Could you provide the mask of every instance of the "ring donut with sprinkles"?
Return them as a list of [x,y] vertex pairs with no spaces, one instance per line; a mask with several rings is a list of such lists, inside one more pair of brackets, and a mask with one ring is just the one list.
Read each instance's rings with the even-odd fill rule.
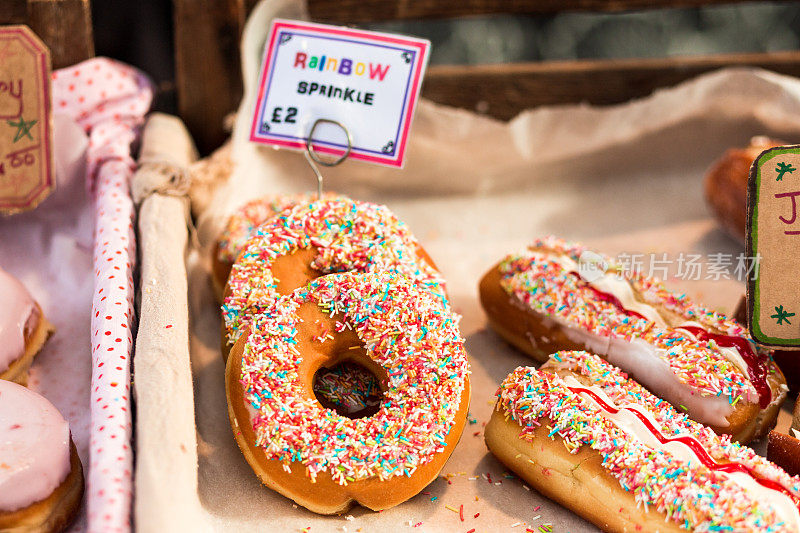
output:
[[[409,499],[435,479],[458,442],[465,425],[470,393],[468,362],[458,327],[458,318],[443,300],[396,271],[372,273],[345,273],[322,276],[278,300],[254,318],[233,347],[226,368],[226,388],[231,426],[243,455],[264,484],[316,513],[331,514],[345,512],[355,502],[374,510],[387,509]],[[377,412],[364,418],[349,418],[322,406],[313,395],[312,382],[316,370],[345,362],[363,365],[381,379],[383,396]],[[332,333],[320,336],[321,329]]]
[[223,354],[227,354],[243,327],[281,296],[286,295],[317,277],[327,273],[351,271],[365,272],[383,270],[395,270],[415,280],[422,286],[444,299],[444,283],[432,260],[420,245],[406,225],[401,222],[384,206],[339,197],[297,206],[280,214],[258,229],[240,254],[231,271],[227,284],[222,308],[223,324]]
[[542,494],[558,502],[607,531],[776,531],[800,532],[800,478],[791,475],[748,448],[686,417],[599,356],[585,352],[558,352],[538,370],[520,366],[505,379],[497,392],[497,406],[485,430],[486,445],[494,455]]
[[[241,252],[247,242],[254,234],[258,227],[265,223],[276,214],[300,204],[309,204],[317,199],[316,193],[301,193],[290,195],[269,195],[248,202],[240,207],[229,217],[225,227],[216,243],[212,258],[212,281],[216,297],[221,303],[223,296],[224,288],[235,260]],[[328,191],[323,197],[327,199],[344,198],[340,195]]]
[[538,240],[525,252],[508,256],[490,270],[480,281],[480,299],[492,328],[513,345],[539,361],[546,360],[547,354],[562,350],[590,350],[618,366],[653,392],[698,421],[743,443],[762,436],[773,426],[788,389],[783,375],[769,353],[758,349],[743,327],[722,314],[697,306],[686,297],[669,291],[656,279],[637,272],[626,272],[611,259],[553,237]]

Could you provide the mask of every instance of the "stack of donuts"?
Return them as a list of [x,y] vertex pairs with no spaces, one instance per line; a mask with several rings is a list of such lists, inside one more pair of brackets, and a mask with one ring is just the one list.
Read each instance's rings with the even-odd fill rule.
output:
[[450,309],[442,279],[431,259],[408,229],[386,207],[333,195],[314,201],[305,196],[264,199],[250,204],[232,217],[216,248],[214,274],[222,284],[223,353],[227,358],[225,380],[231,426],[242,453],[263,484],[315,512],[324,514],[341,513],[356,502],[375,511],[392,507],[414,496],[436,477],[461,436],[465,424],[470,394],[468,363],[458,325],[459,317]]
[[0,268],[0,336],[2,340],[0,344],[0,531],[56,532],[64,530],[73,521],[80,507],[84,484],[81,464],[71,437],[68,423],[58,411],[47,399],[25,387],[32,362],[54,330],[39,305],[20,282]]
[[773,427],[788,386],[769,352],[759,349],[742,326],[725,316],[696,305],[685,296],[670,292],[656,279],[624,270],[609,258],[554,237],[536,240],[525,252],[509,255],[492,268],[480,281],[480,297],[491,327],[506,341],[543,364],[542,368],[518,367],[498,387],[496,409],[485,431],[486,445],[496,457],[542,493],[608,531],[700,530],[705,531],[800,531],[800,480],[741,444],[764,435]]

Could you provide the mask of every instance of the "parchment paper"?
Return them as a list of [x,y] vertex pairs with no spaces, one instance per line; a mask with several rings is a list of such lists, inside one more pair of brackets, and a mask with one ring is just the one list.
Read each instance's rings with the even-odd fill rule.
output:
[[[800,139],[800,81],[760,70],[719,71],[626,105],[602,108],[570,106],[529,111],[507,124],[422,101],[414,122],[406,169],[399,171],[349,162],[325,172],[327,188],[361,199],[385,203],[411,227],[445,275],[454,306],[464,317],[461,324],[472,366],[471,423],[438,480],[408,502],[379,514],[357,507],[343,517],[320,517],[294,505],[291,501],[261,486],[237,449],[227,418],[219,340],[219,312],[214,302],[209,276],[210,247],[230,211],[245,201],[265,193],[312,189],[315,178],[300,154],[254,146],[246,141],[254,97],[252,91],[266,27],[273,16],[302,17],[304,7],[288,0],[260,3],[248,23],[242,45],[246,93],[232,138],[233,176],[218,190],[198,221],[201,247],[192,247],[187,259],[190,357],[194,388],[194,410],[169,408],[170,419],[139,453],[161,453],[165,470],[137,471],[138,498],[144,498],[143,489],[160,483],[192,501],[170,508],[137,509],[137,525],[143,532],[164,529],[183,513],[194,527],[226,531],[451,531],[521,531],[551,523],[557,531],[593,531],[591,525],[525,487],[486,451],[481,431],[491,412],[496,385],[515,367],[532,363],[488,330],[476,296],[479,277],[504,255],[526,245],[533,237],[549,233],[580,240],[611,255],[621,252],[718,253],[737,254],[743,250],[712,222],[702,198],[702,175],[710,163],[729,146],[745,144],[753,134],[767,134],[790,140]],[[687,292],[711,307],[732,311],[743,290],[743,283],[733,279],[689,281],[672,279],[669,286]],[[197,475],[197,487],[174,482],[176,468],[195,468],[183,455],[158,452],[156,447],[197,438],[197,471],[182,473],[178,480]],[[144,376],[137,372],[137,390],[177,391],[176,373],[164,372]],[[183,244],[154,234],[149,236],[165,252]],[[186,420],[194,420],[197,435],[191,435]],[[184,317],[174,316],[176,328],[185,327]],[[780,427],[788,427],[788,414],[782,413]],[[139,335],[155,335],[142,324]],[[457,512],[463,504],[464,522]],[[139,417],[140,428],[149,422]]]

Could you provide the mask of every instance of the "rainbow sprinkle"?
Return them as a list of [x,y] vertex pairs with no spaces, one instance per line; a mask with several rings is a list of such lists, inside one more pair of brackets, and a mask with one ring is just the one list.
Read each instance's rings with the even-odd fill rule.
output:
[[[443,279],[435,269],[418,255],[421,248],[409,229],[384,206],[337,197],[297,206],[274,217],[266,224],[259,227],[234,264],[228,282],[230,293],[221,307],[229,343],[234,343],[243,327],[269,307],[283,294],[290,292],[295,287],[279,289],[279,281],[272,275],[271,266],[275,260],[303,249],[314,248],[318,254],[309,267],[321,273],[353,271],[364,272],[388,270],[395,270],[409,277],[444,301],[446,299]],[[386,287],[380,298],[387,299]]]
[[[252,421],[257,445],[263,448],[268,458],[281,461],[289,471],[294,463],[301,463],[312,480],[321,472],[328,472],[337,483],[342,484],[374,477],[384,480],[396,476],[407,476],[445,450],[447,437],[455,422],[469,369],[458,326],[459,318],[440,297],[420,287],[418,283],[395,272],[386,271],[370,274],[343,273],[323,276],[277,300],[261,314],[255,316],[243,353],[241,382],[254,413]],[[378,413],[366,418],[350,419],[322,407],[303,391],[298,372],[302,359],[301,351],[309,347],[298,345],[298,308],[312,302],[326,314],[345,322],[356,331],[369,357],[386,371],[389,380]]]
[[331,405],[338,413],[355,415],[372,408],[377,409],[381,396],[381,390],[379,381],[371,372],[357,364],[345,362],[331,368],[321,369],[318,373],[313,386],[314,393],[322,402]]
[[[258,227],[265,223],[276,214],[300,204],[307,204],[313,202],[316,198],[316,194],[308,193],[301,193],[293,195],[270,195],[253,200],[243,205],[231,215],[218,241],[218,259],[223,262],[233,263],[241,252],[247,242],[253,235]],[[334,193],[325,193],[324,198],[332,199],[341,196]]]
[[[713,340],[703,341],[695,340],[679,329],[660,326],[650,321],[629,316],[622,312],[612,303],[596,299],[587,283],[577,276],[570,275],[559,262],[551,258],[548,254],[565,255],[577,262],[585,250],[582,246],[551,236],[535,240],[528,251],[506,257],[499,265],[502,288],[532,310],[564,322],[569,326],[580,329],[601,337],[620,339],[630,342],[635,339],[646,341],[669,367],[678,380],[705,396],[724,396],[731,404],[739,397],[758,403],[758,395],[747,376],[729,360]],[[746,330],[739,324],[720,313],[693,304],[686,295],[678,295],[666,289],[660,281],[637,272],[625,272],[626,277],[645,303],[666,309],[688,321],[698,322],[710,330],[720,331],[726,335],[749,337]],[[773,401],[782,401],[786,391],[771,383]],[[621,271],[611,258],[605,257],[611,271]],[[770,358],[768,365],[774,365]]]
[[660,432],[665,436],[690,435],[700,442],[714,460],[721,463],[736,462],[744,465],[761,477],[779,483],[796,497],[800,496],[800,478],[791,476],[747,447],[731,442],[730,436],[716,434],[711,429],[693,421],[650,393],[620,370],[597,356],[586,352],[559,352],[560,362],[552,358],[540,370],[520,366],[504,380],[497,392],[497,408],[522,426],[521,438],[533,442],[535,430],[543,423],[552,428],[550,438],[560,437],[573,454],[586,444],[601,454],[603,465],[619,482],[624,489],[633,493],[638,505],[652,506],[683,527],[700,531],[783,531],[786,525],[780,522],[774,509],[763,500],[757,500],[733,478],[704,466],[700,461],[688,462],[664,449],[652,448],[615,424],[596,404],[573,392],[557,373],[567,370],[584,376],[619,406],[634,405],[644,408],[656,422]]

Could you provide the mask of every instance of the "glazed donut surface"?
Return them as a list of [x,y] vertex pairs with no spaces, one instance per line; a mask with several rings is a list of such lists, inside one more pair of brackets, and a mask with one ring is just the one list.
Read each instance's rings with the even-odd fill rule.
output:
[[588,349],[615,363],[650,389],[697,420],[744,442],[762,435],[773,426],[787,390],[785,379],[767,352],[758,351],[744,328],[724,315],[696,306],[686,296],[669,292],[657,279],[634,273],[622,275],[610,258],[602,258],[610,268],[588,280],[579,273],[581,257],[587,250],[552,237],[535,241],[528,251],[508,256],[485,275],[480,284],[480,298],[492,328],[515,346],[540,361],[546,360],[546,353],[567,349]]
[[800,495],[800,478],[793,477],[752,450],[716,433],[671,408],[664,400],[657,398],[614,366],[595,355],[584,352],[558,352],[539,370],[519,366],[499,387],[496,410],[485,430],[487,446],[498,458],[544,494],[609,531],[648,531],[685,529],[707,531],[800,531],[800,515],[797,507]]
[[[343,512],[355,502],[374,510],[390,508],[415,495],[436,477],[458,441],[464,428],[469,401],[469,368],[458,326],[458,318],[439,297],[421,288],[415,282],[391,271],[371,274],[342,273],[323,276],[275,302],[255,318],[251,328],[240,336],[227,361],[226,386],[231,424],[241,451],[263,483],[312,511],[327,514]],[[371,416],[353,419],[324,408],[313,395],[311,382],[317,369],[349,361],[370,369],[385,385],[378,411]]]

